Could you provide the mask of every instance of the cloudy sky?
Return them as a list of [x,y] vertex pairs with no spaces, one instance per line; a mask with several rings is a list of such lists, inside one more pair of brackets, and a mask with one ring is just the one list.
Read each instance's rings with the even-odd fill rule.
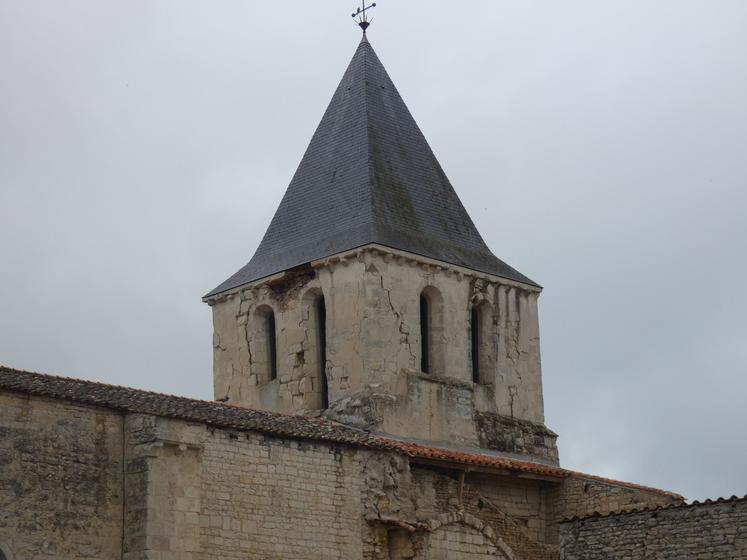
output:
[[[747,3],[742,0],[495,1],[380,0],[369,37],[490,247],[502,258],[546,287],[540,302],[547,424],[560,434],[561,460],[566,467],[671,489],[695,499],[747,493]],[[244,264],[254,251],[360,38],[350,16],[356,2],[136,0],[125,2],[32,0],[0,0],[0,364],[211,399],[211,313],[200,297]]]

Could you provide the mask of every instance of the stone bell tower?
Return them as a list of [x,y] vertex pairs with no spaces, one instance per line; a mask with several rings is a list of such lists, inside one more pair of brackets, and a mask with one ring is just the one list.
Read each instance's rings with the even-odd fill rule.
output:
[[214,396],[231,404],[296,414],[321,414],[344,423],[397,437],[467,447],[476,447],[557,463],[556,436],[544,426],[537,303],[541,287],[490,253],[413,118],[364,34],[260,245],[249,263],[203,298],[212,306],[214,321]]

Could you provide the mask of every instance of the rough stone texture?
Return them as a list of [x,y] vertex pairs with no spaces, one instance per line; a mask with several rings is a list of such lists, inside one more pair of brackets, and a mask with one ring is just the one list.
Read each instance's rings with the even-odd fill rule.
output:
[[114,412],[61,401],[0,392],[0,547],[10,560],[57,559],[86,559],[112,560],[121,558],[123,502],[122,416]]
[[170,421],[147,415],[133,414],[126,417],[126,445],[127,476],[125,482],[127,496],[125,512],[126,522],[123,560],[145,560],[153,558],[170,558],[169,554],[181,560],[193,560],[200,558],[201,544],[199,539],[202,484],[202,443],[205,428],[201,425]]
[[419,512],[429,518],[437,517],[442,511],[457,510],[490,528],[494,535],[500,537],[499,545],[504,552],[508,551],[517,558],[525,558],[533,560],[553,560],[558,558],[557,546],[547,545],[546,524],[545,485],[539,481],[471,474],[465,476],[464,487],[460,497],[458,477],[445,475],[434,470],[414,469],[415,499]]
[[362,554],[360,502],[361,496],[360,457],[363,453],[350,452],[346,454],[329,446],[279,440],[267,440],[263,436],[217,431],[206,439],[204,449],[201,540],[203,548],[213,557],[229,559],[258,558],[306,558],[310,559],[359,558]]
[[[329,416],[357,426],[401,436],[526,453],[557,462],[554,434],[544,428],[537,308],[538,290],[400,253],[373,247],[326,260],[308,268],[273,277],[212,301],[215,332],[214,376],[216,398],[228,397],[229,403],[284,412],[305,413],[320,408],[320,372],[314,300],[323,294],[327,311],[327,357],[325,369],[329,390]],[[427,289],[439,297],[433,312],[441,317],[439,336],[433,341],[434,371],[427,375],[420,372],[420,293]],[[277,321],[278,379],[270,381],[264,374],[262,321],[257,319],[257,309],[272,308]],[[477,304],[485,316],[481,353],[481,383],[472,382],[470,335],[470,309]],[[493,419],[503,417],[525,420],[527,424],[513,423],[514,441],[507,441],[504,435],[495,433],[507,424]]]
[[486,412],[476,412],[475,417],[480,447],[547,460],[554,464],[558,464],[557,435],[543,425],[512,417],[499,415]]
[[440,528],[431,535],[428,560],[449,560],[453,558],[459,558],[460,560],[505,559],[506,557],[487,537],[477,530],[471,527],[459,524],[450,524]]
[[[633,485],[625,485],[612,481],[584,475],[576,475],[566,479],[562,485],[554,486],[548,488],[549,497],[548,502],[549,506],[548,517],[553,524],[559,524],[562,520],[577,517],[584,517],[597,513],[601,514],[647,508],[682,504],[685,499],[675,494],[653,490]],[[556,542],[551,537],[548,542]]]
[[604,558],[611,560],[719,560],[725,559],[736,560],[747,559],[747,498],[716,502],[657,509],[635,513],[627,513],[569,521],[561,525],[561,552],[563,560],[588,560]]

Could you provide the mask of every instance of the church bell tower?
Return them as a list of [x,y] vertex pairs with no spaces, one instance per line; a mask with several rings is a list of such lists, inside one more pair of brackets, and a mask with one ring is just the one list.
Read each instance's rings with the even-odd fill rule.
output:
[[544,426],[537,303],[541,287],[493,255],[481,237],[364,33],[361,41],[254,256],[249,263],[203,298],[214,310],[214,397],[234,405],[295,414],[319,415],[364,429],[410,440],[482,449],[557,464],[556,435]]

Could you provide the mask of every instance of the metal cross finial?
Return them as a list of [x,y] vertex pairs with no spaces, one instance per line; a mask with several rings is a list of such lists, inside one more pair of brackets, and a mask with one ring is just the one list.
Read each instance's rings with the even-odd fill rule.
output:
[[376,7],[376,3],[372,3],[369,7],[365,5],[365,0],[362,0],[361,4],[361,8],[358,8],[356,12],[352,14],[352,18],[358,18],[357,23],[365,33],[367,28],[370,26],[372,19],[368,19],[367,11],[375,7]]

